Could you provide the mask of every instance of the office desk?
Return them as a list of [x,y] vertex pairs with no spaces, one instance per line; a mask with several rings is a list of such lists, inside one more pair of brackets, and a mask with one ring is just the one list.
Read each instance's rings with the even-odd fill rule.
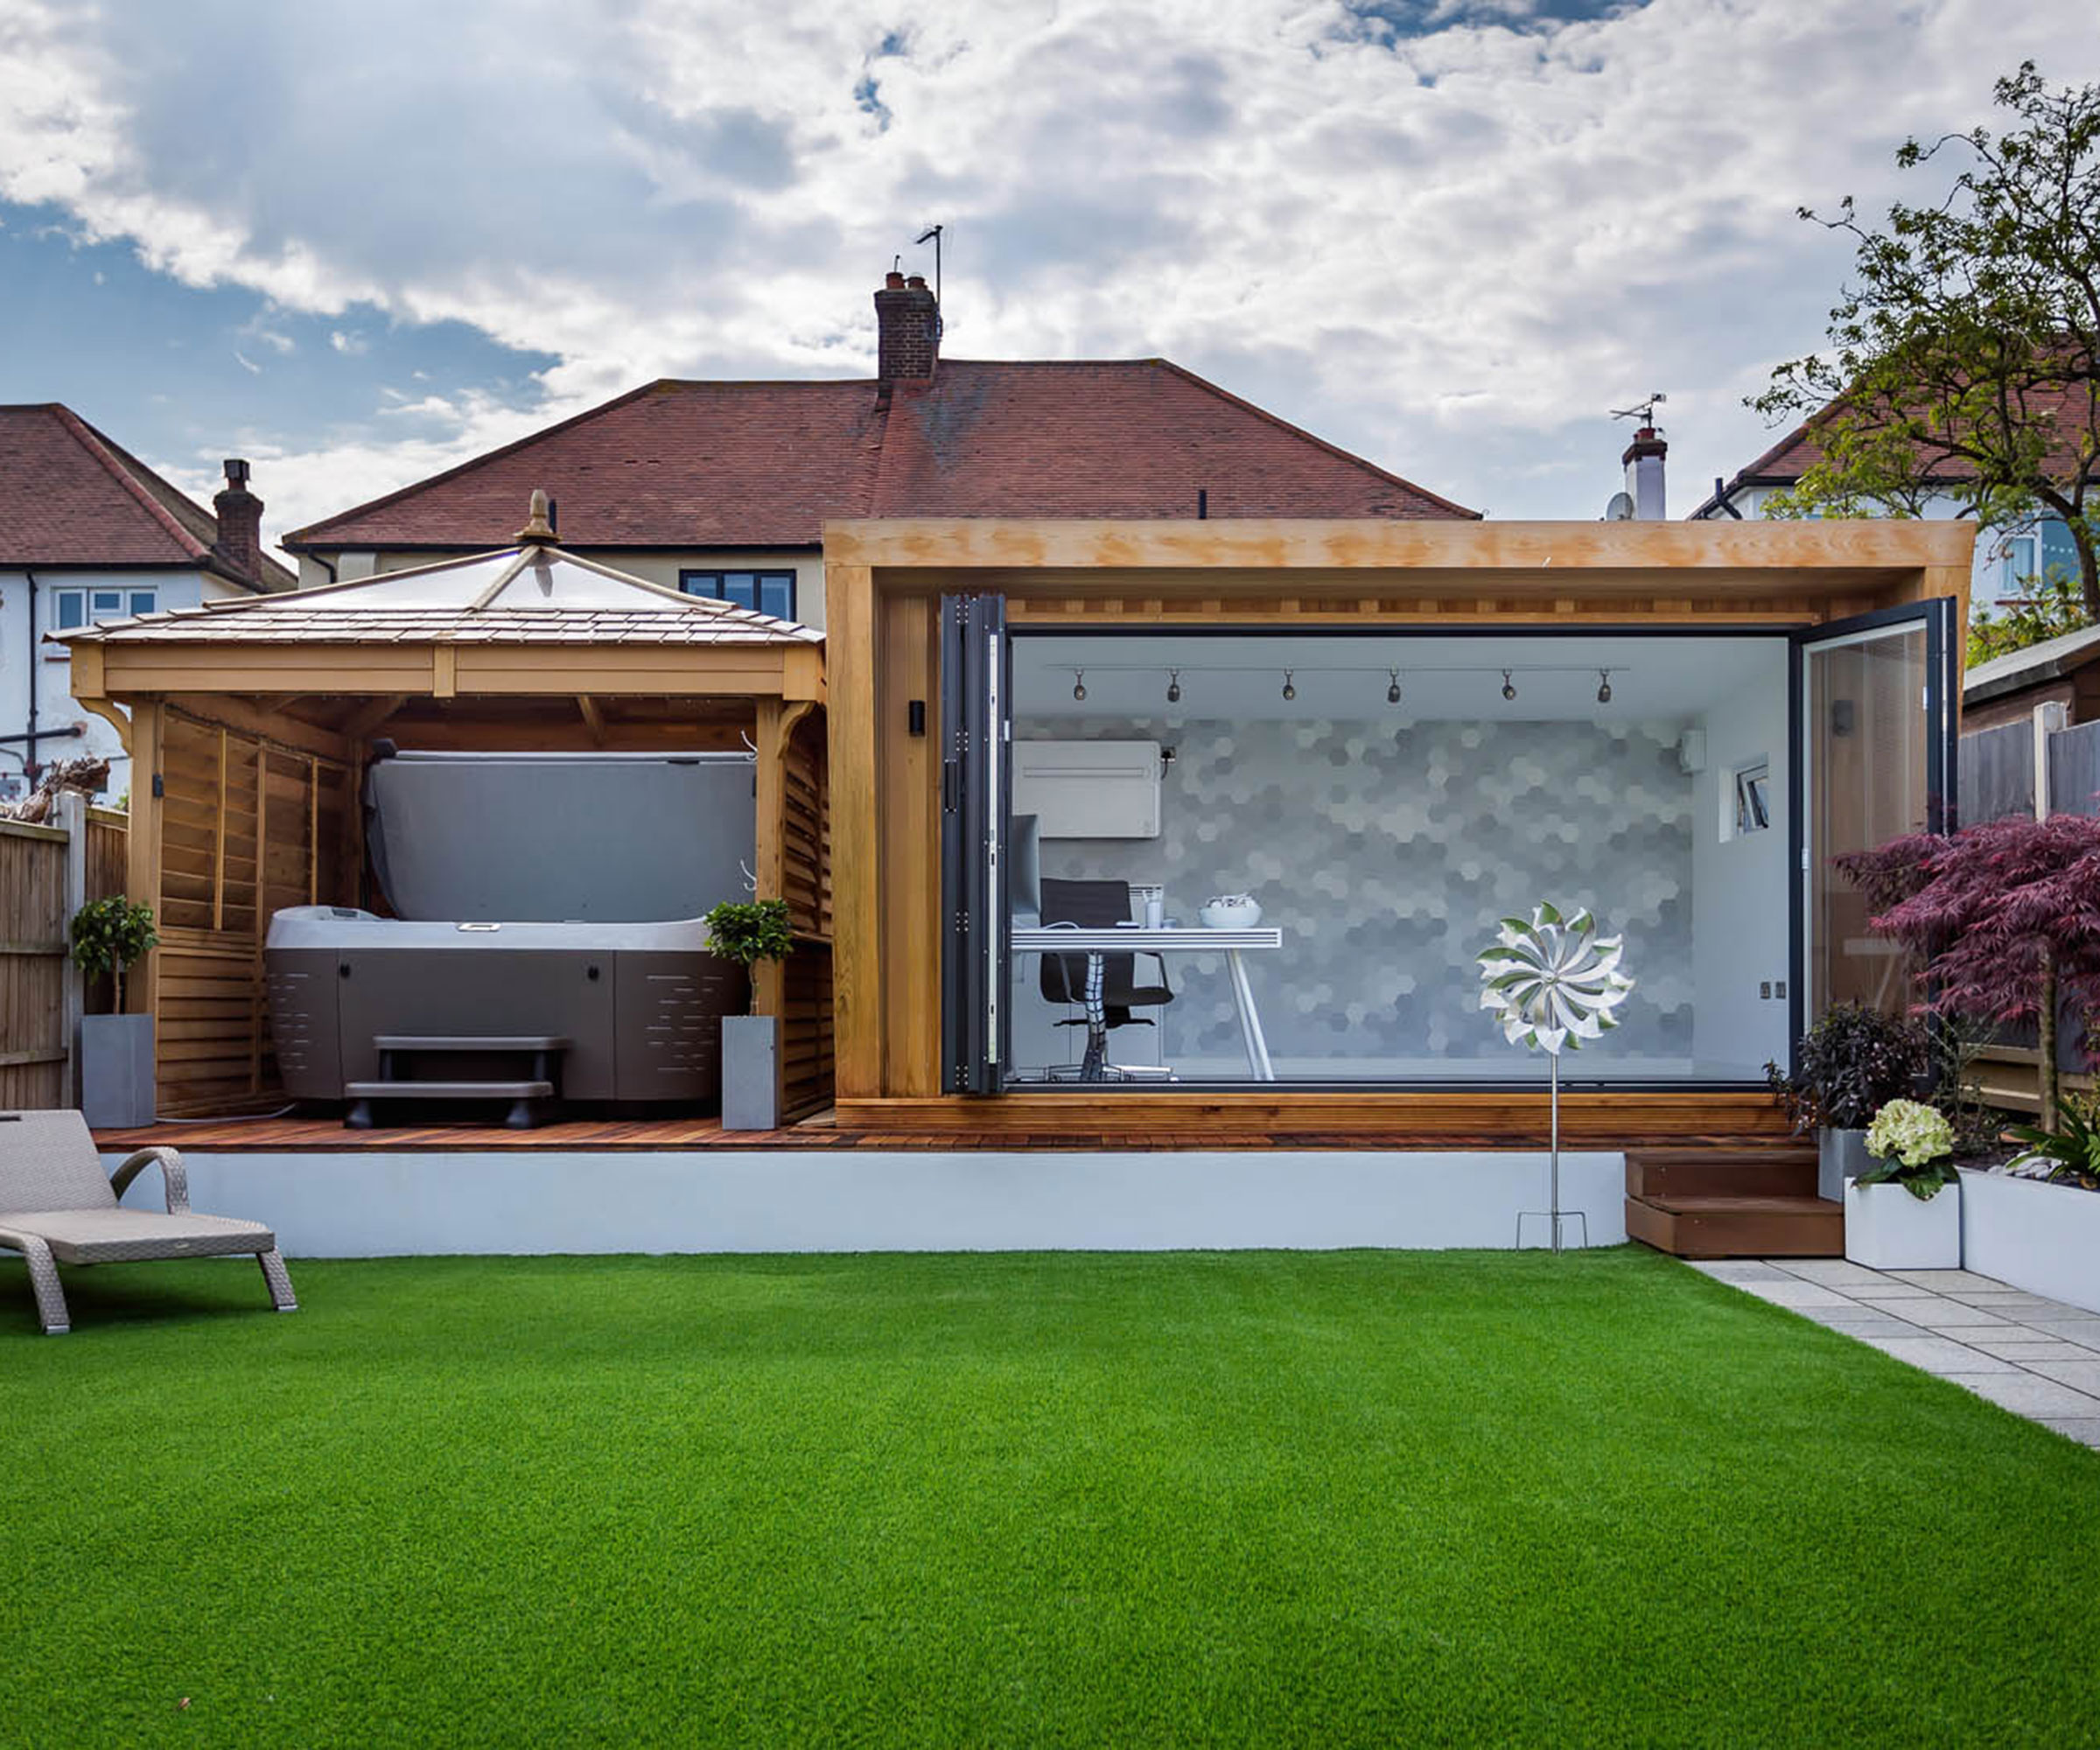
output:
[[[1087,956],[1091,984],[1097,984],[1103,956],[1109,954],[1222,953],[1226,957],[1250,1072],[1255,1080],[1276,1080],[1242,956],[1246,952],[1281,948],[1281,928],[1082,928],[1054,925],[1012,929],[1010,944],[1014,951]],[[1088,1003],[1089,1066],[1097,1065],[1104,1021],[1097,1001]]]

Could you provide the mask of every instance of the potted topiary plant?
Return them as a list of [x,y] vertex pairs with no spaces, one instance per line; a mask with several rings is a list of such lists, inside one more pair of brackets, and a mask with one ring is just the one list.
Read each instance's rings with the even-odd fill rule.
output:
[[1880,1270],[1954,1269],[1963,1263],[1958,1183],[1952,1161],[1954,1135],[1948,1120],[1935,1108],[1901,1097],[1882,1105],[1866,1130],[1866,1149],[1874,1164],[1845,1185],[1845,1256],[1852,1262]]
[[[722,1058],[722,1120],[724,1130],[772,1130],[780,1123],[777,1023],[774,1017],[757,1015],[758,985],[752,982],[752,1015],[724,1017]],[[760,962],[777,962],[793,950],[792,919],[786,901],[774,899],[718,904],[704,917],[711,952],[749,970]]]
[[158,942],[152,911],[115,894],[88,903],[74,914],[69,928],[71,957],[86,975],[109,974],[113,979],[115,1013],[81,1015],[80,1046],[80,1106],[89,1125],[99,1128],[124,1128],[152,1124],[156,1114],[153,1017],[123,1013],[123,974]]
[[1834,1005],[1802,1036],[1792,1075],[1768,1062],[1768,1081],[1799,1134],[1815,1129],[1819,1144],[1818,1195],[1841,1201],[1846,1182],[1870,1168],[1865,1133],[1876,1113],[1889,1102],[1910,1095],[1931,1068],[1930,1033],[1921,1022],[1853,1003]]

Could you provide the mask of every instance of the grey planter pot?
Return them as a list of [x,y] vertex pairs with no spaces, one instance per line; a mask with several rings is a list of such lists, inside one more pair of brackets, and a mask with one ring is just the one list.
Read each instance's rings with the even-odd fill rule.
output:
[[722,1020],[722,1126],[726,1130],[766,1130],[779,1127],[779,1088],[777,1020],[773,1017],[727,1016]]
[[152,1124],[156,1115],[154,1021],[150,1015],[83,1015],[80,1023],[80,1110],[93,1128],[130,1128]]
[[1825,1128],[1819,1130],[1818,1196],[1834,1201],[1843,1201],[1847,1183],[1869,1169],[1874,1163],[1866,1146],[1866,1131],[1862,1129],[1842,1130]]

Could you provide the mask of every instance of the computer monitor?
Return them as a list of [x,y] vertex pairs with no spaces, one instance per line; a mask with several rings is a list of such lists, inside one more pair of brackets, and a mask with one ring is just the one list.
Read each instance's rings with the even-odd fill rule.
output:
[[1039,926],[1040,920],[1040,855],[1038,816],[1032,814],[1011,816],[1006,847],[1011,910],[1014,922],[1027,927]]

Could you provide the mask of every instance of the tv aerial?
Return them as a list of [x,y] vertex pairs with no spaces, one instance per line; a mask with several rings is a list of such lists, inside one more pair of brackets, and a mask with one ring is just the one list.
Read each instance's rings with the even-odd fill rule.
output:
[[1665,392],[1656,391],[1642,402],[1625,410],[1611,410],[1611,416],[1615,419],[1635,418],[1642,426],[1652,428],[1656,423],[1655,410],[1668,399]]

